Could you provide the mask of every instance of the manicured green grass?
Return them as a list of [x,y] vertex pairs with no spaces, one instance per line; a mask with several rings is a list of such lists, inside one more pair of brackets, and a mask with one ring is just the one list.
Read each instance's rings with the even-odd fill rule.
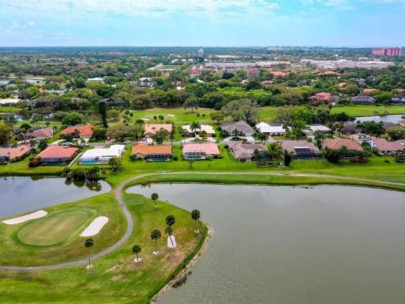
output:
[[[96,253],[112,245],[124,235],[127,223],[112,193],[108,193],[76,202],[60,205],[45,209],[48,213],[47,217],[15,225],[7,225],[0,222],[0,247],[1,265],[7,265],[32,266],[52,264],[75,260],[86,257],[91,253]],[[84,247],[84,238],[80,237],[80,233],[98,216],[107,216],[110,220],[97,235],[93,237],[95,244],[94,248],[90,251]]]
[[[194,233],[194,223],[188,211],[183,210],[163,202],[158,202],[158,208],[154,208],[152,201],[137,195],[125,195],[125,200],[134,219],[135,227],[130,239],[123,247],[101,259],[92,261],[94,268],[90,271],[85,270],[85,265],[64,269],[48,271],[23,272],[19,271],[0,271],[0,293],[2,299],[6,299],[8,303],[136,303],[149,303],[150,298],[176,273],[184,267],[184,265],[201,245],[202,237]],[[164,235],[165,219],[168,214],[175,215],[174,235],[179,246],[175,249],[168,249],[166,245],[167,235]],[[154,228],[162,231],[162,238],[158,240],[159,255],[153,256],[154,244],[149,235]],[[135,264],[133,260],[135,256],[132,252],[133,244],[139,244],[142,248],[140,255],[142,262]],[[95,247],[99,243],[95,238]]]
[[331,113],[339,113],[344,112],[349,115],[354,117],[369,116],[381,115],[388,114],[405,114],[405,105],[389,105],[385,106],[373,105],[350,105],[342,106],[338,105],[333,107]]
[[76,238],[89,224],[89,220],[94,212],[90,209],[75,208],[70,210],[69,209],[58,212],[44,218],[32,221],[20,229],[17,234],[18,240],[27,245],[40,246],[50,246],[61,245],[71,238]]
[[58,175],[62,173],[64,166],[41,166],[34,168],[29,168],[29,159],[33,156],[27,156],[24,160],[16,162],[12,162],[5,165],[0,165],[0,175],[15,175],[13,176],[23,175],[27,176],[28,175],[32,176],[33,175]]
[[19,111],[20,109],[20,108],[12,106],[0,106],[0,113],[15,113]]
[[[190,109],[184,110],[184,108],[173,108],[169,109],[155,108],[157,109],[152,109],[137,111],[132,111],[133,115],[132,120],[134,122],[137,120],[145,118],[150,120],[145,123],[164,123],[168,121],[180,124],[189,124],[194,121],[207,124],[212,122],[210,118],[210,113],[217,112],[213,109],[199,108],[192,112]],[[158,119],[155,120],[154,117],[161,115],[165,118],[162,121]]]

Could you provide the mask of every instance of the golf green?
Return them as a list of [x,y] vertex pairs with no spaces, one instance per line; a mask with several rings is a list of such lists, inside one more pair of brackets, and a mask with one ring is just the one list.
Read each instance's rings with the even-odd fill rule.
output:
[[79,236],[79,235],[85,228],[92,214],[91,210],[82,208],[77,209],[71,209],[52,214],[46,217],[25,225],[18,231],[17,236],[20,241],[26,245],[43,246],[54,246],[62,244],[68,240]]

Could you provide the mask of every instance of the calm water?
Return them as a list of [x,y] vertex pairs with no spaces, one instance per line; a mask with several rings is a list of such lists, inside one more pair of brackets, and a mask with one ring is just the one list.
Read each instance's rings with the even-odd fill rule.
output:
[[154,185],[149,188],[135,187],[129,190],[148,196],[156,191],[162,199],[189,210],[196,208],[200,210],[203,218],[214,229],[214,236],[198,264],[192,269],[193,273],[182,287],[165,292],[159,300],[159,304],[202,303],[323,303],[405,303],[405,194],[375,189],[333,186],[319,186],[308,189],[296,187],[227,186],[221,185]]
[[[405,114],[402,114],[400,115],[394,115],[378,116],[362,117],[358,117],[354,120],[357,122],[358,121],[362,122],[366,121],[385,122],[397,123],[402,120],[404,120],[405,119],[401,117],[404,116],[405,116]],[[404,107],[404,113],[405,113],[405,105]]]
[[71,202],[108,192],[112,189],[107,182],[102,181],[96,185],[92,184],[76,183],[67,183],[64,178],[42,178],[20,177],[0,177],[0,218],[11,216],[63,203]]

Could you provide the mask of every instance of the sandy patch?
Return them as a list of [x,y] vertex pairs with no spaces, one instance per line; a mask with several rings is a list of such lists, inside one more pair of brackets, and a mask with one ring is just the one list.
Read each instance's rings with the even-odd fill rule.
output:
[[102,216],[100,216],[93,220],[93,221],[83,232],[83,233],[79,235],[83,237],[88,237],[93,236],[98,234],[105,224],[109,221],[108,217]]
[[176,242],[175,236],[171,235],[173,236],[169,236],[167,240],[167,247],[170,248],[176,248],[177,245]]
[[34,219],[42,218],[48,214],[47,212],[43,210],[39,210],[39,211],[19,217],[11,219],[2,222],[8,225],[20,224],[21,223]]
[[175,115],[173,114],[169,114],[166,116],[171,117],[175,117]]
[[150,121],[150,119],[146,118],[142,118],[143,121]]

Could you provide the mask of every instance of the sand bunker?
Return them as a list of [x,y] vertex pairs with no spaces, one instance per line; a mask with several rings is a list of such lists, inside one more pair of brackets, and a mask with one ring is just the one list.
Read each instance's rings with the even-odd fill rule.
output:
[[19,217],[11,219],[2,222],[8,225],[20,224],[21,223],[34,219],[42,218],[48,214],[47,212],[43,210],[39,210],[39,211]]
[[167,240],[167,244],[168,248],[176,248],[177,244],[176,243],[175,237],[173,236],[169,236]]
[[104,216],[100,216],[93,220],[93,222],[84,230],[82,234],[79,235],[82,237],[88,237],[93,236],[98,234],[103,227],[109,220],[109,218]]

